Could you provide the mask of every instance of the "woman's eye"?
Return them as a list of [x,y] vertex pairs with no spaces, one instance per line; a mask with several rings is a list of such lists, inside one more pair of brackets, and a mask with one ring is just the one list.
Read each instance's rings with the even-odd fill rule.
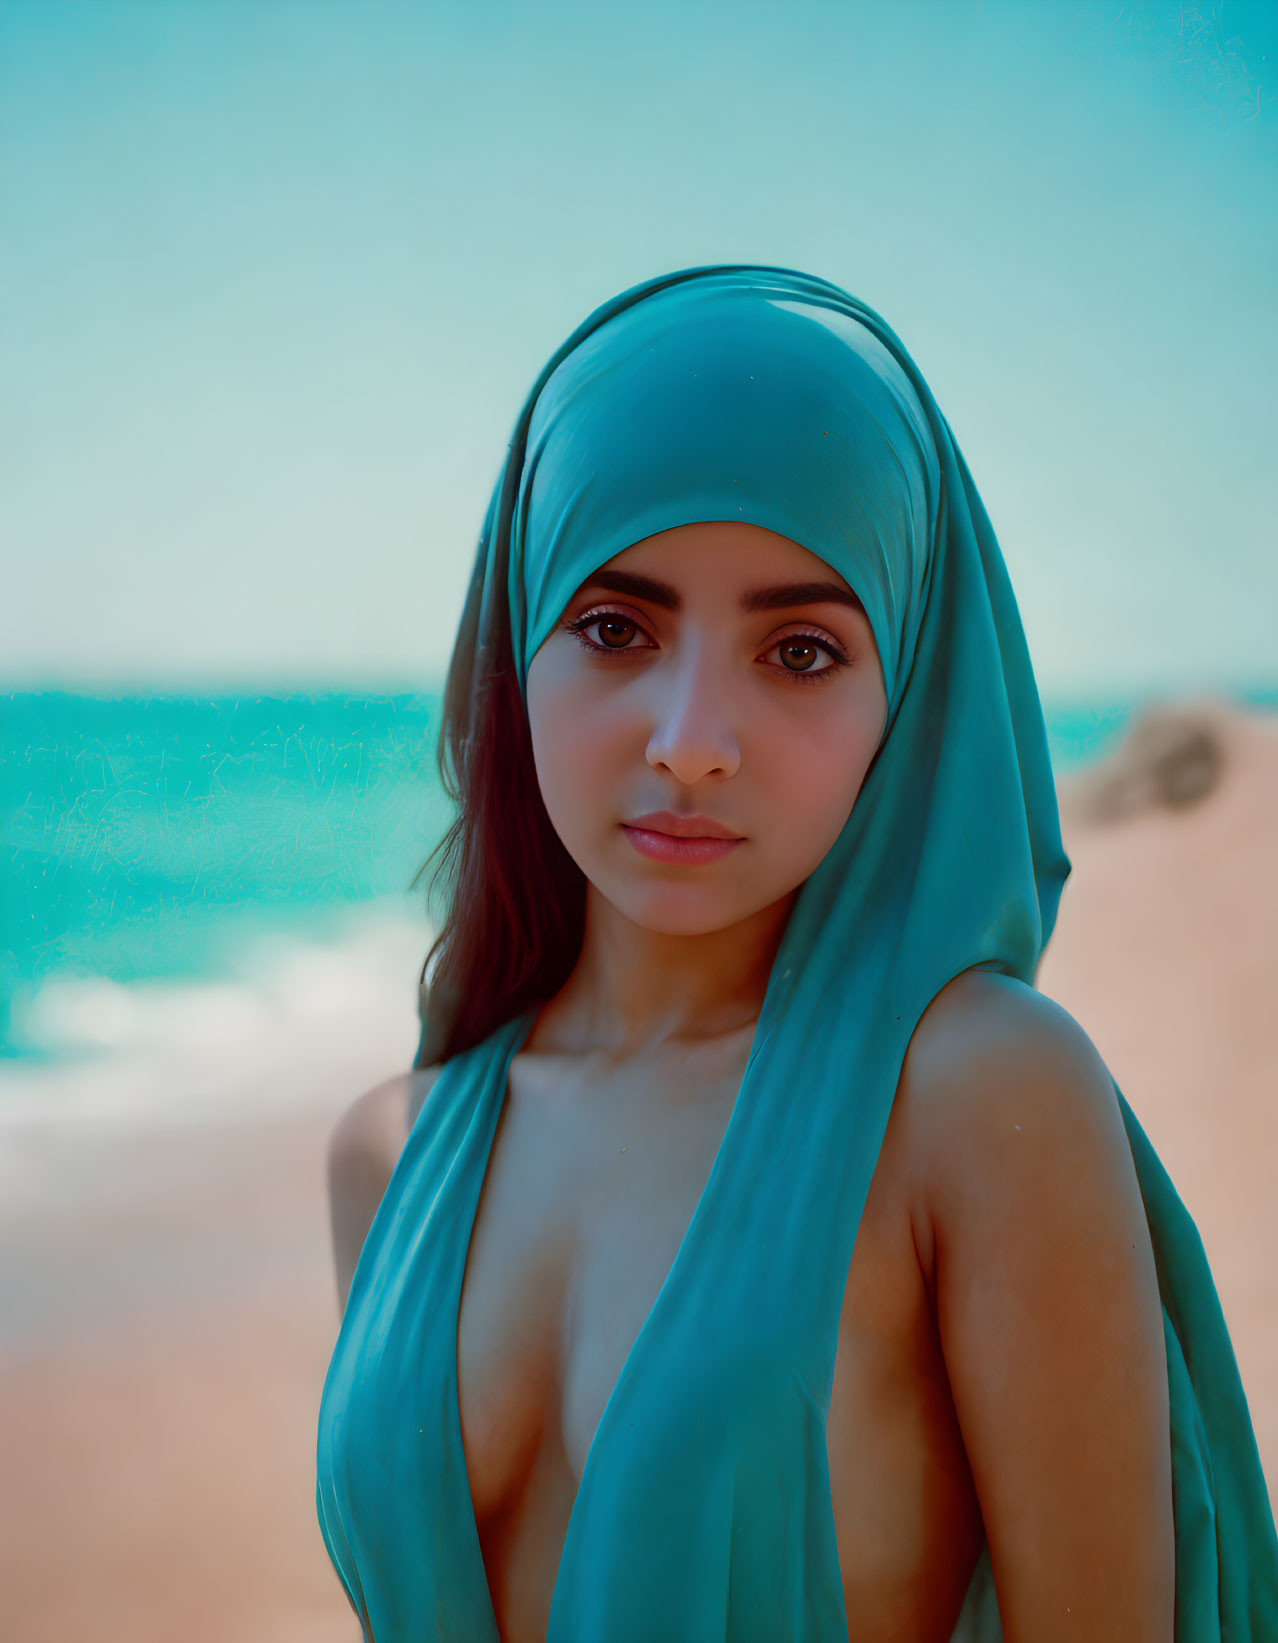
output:
[[610,648],[625,648],[638,631],[636,623],[626,618],[616,617],[601,617],[591,624],[597,631],[598,642]]
[[846,663],[846,659],[835,651],[832,645],[811,635],[788,635],[772,647],[766,655],[778,657],[778,665],[797,678],[807,680],[830,677]]
[[618,613],[585,613],[569,624],[569,628],[587,649],[595,651],[621,651],[651,648],[634,642],[644,631],[634,619]]

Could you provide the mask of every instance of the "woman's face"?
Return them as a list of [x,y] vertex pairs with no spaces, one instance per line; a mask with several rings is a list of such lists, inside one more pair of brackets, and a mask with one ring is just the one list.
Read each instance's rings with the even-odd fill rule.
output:
[[729,927],[795,891],[827,854],[849,815],[883,731],[887,704],[878,653],[867,618],[849,586],[828,564],[787,538],[753,525],[717,522],[680,526],[641,541],[609,560],[578,589],[528,669],[527,700],[537,775],[549,816],[567,850],[594,887],[625,916],[655,933],[699,934]]

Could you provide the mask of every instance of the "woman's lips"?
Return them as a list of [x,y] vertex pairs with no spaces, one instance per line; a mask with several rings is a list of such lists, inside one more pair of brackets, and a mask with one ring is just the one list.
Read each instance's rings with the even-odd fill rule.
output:
[[[659,862],[691,865],[711,863],[721,859],[743,842],[739,837],[731,836],[727,828],[706,818],[682,818],[671,815],[654,815],[639,818],[633,823],[622,823],[623,829],[633,846],[644,856]],[[665,824],[679,831],[665,831]]]

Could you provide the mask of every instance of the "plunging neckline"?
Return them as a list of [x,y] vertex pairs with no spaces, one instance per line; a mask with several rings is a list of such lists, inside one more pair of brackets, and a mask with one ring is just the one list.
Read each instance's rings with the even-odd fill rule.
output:
[[[706,1206],[722,1174],[730,1143],[740,1128],[739,1118],[743,1111],[742,1093],[759,1044],[761,1013],[738,1088],[708,1174],[666,1274],[625,1357],[606,1400],[586,1452],[568,1516],[552,1588],[545,1643],[553,1643],[552,1625],[559,1602],[560,1588],[571,1553],[578,1506],[591,1472],[597,1468],[596,1455],[615,1417],[615,1409],[634,1362],[670,1292],[673,1279],[686,1263],[686,1253],[705,1219]],[[500,1635],[485,1566],[467,1464],[461,1424],[459,1344],[461,1303],[479,1203],[488,1173],[496,1134],[509,1094],[510,1064],[527,1040],[539,1011],[527,1011],[502,1053],[494,1111],[490,1115],[487,1136],[471,1166],[477,1173],[459,1268],[449,1312],[452,1344],[447,1379],[448,1440],[453,1447],[457,1473],[465,1492],[464,1513],[472,1528],[471,1543],[479,1563],[488,1600],[494,1638]]]

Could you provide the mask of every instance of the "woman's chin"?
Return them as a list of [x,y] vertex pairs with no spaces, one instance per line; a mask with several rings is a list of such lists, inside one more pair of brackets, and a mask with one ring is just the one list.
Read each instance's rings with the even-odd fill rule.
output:
[[641,887],[632,885],[600,888],[603,895],[630,922],[654,935],[697,936],[706,935],[732,927],[759,910],[752,897],[748,903],[744,898],[691,885],[652,884]]

